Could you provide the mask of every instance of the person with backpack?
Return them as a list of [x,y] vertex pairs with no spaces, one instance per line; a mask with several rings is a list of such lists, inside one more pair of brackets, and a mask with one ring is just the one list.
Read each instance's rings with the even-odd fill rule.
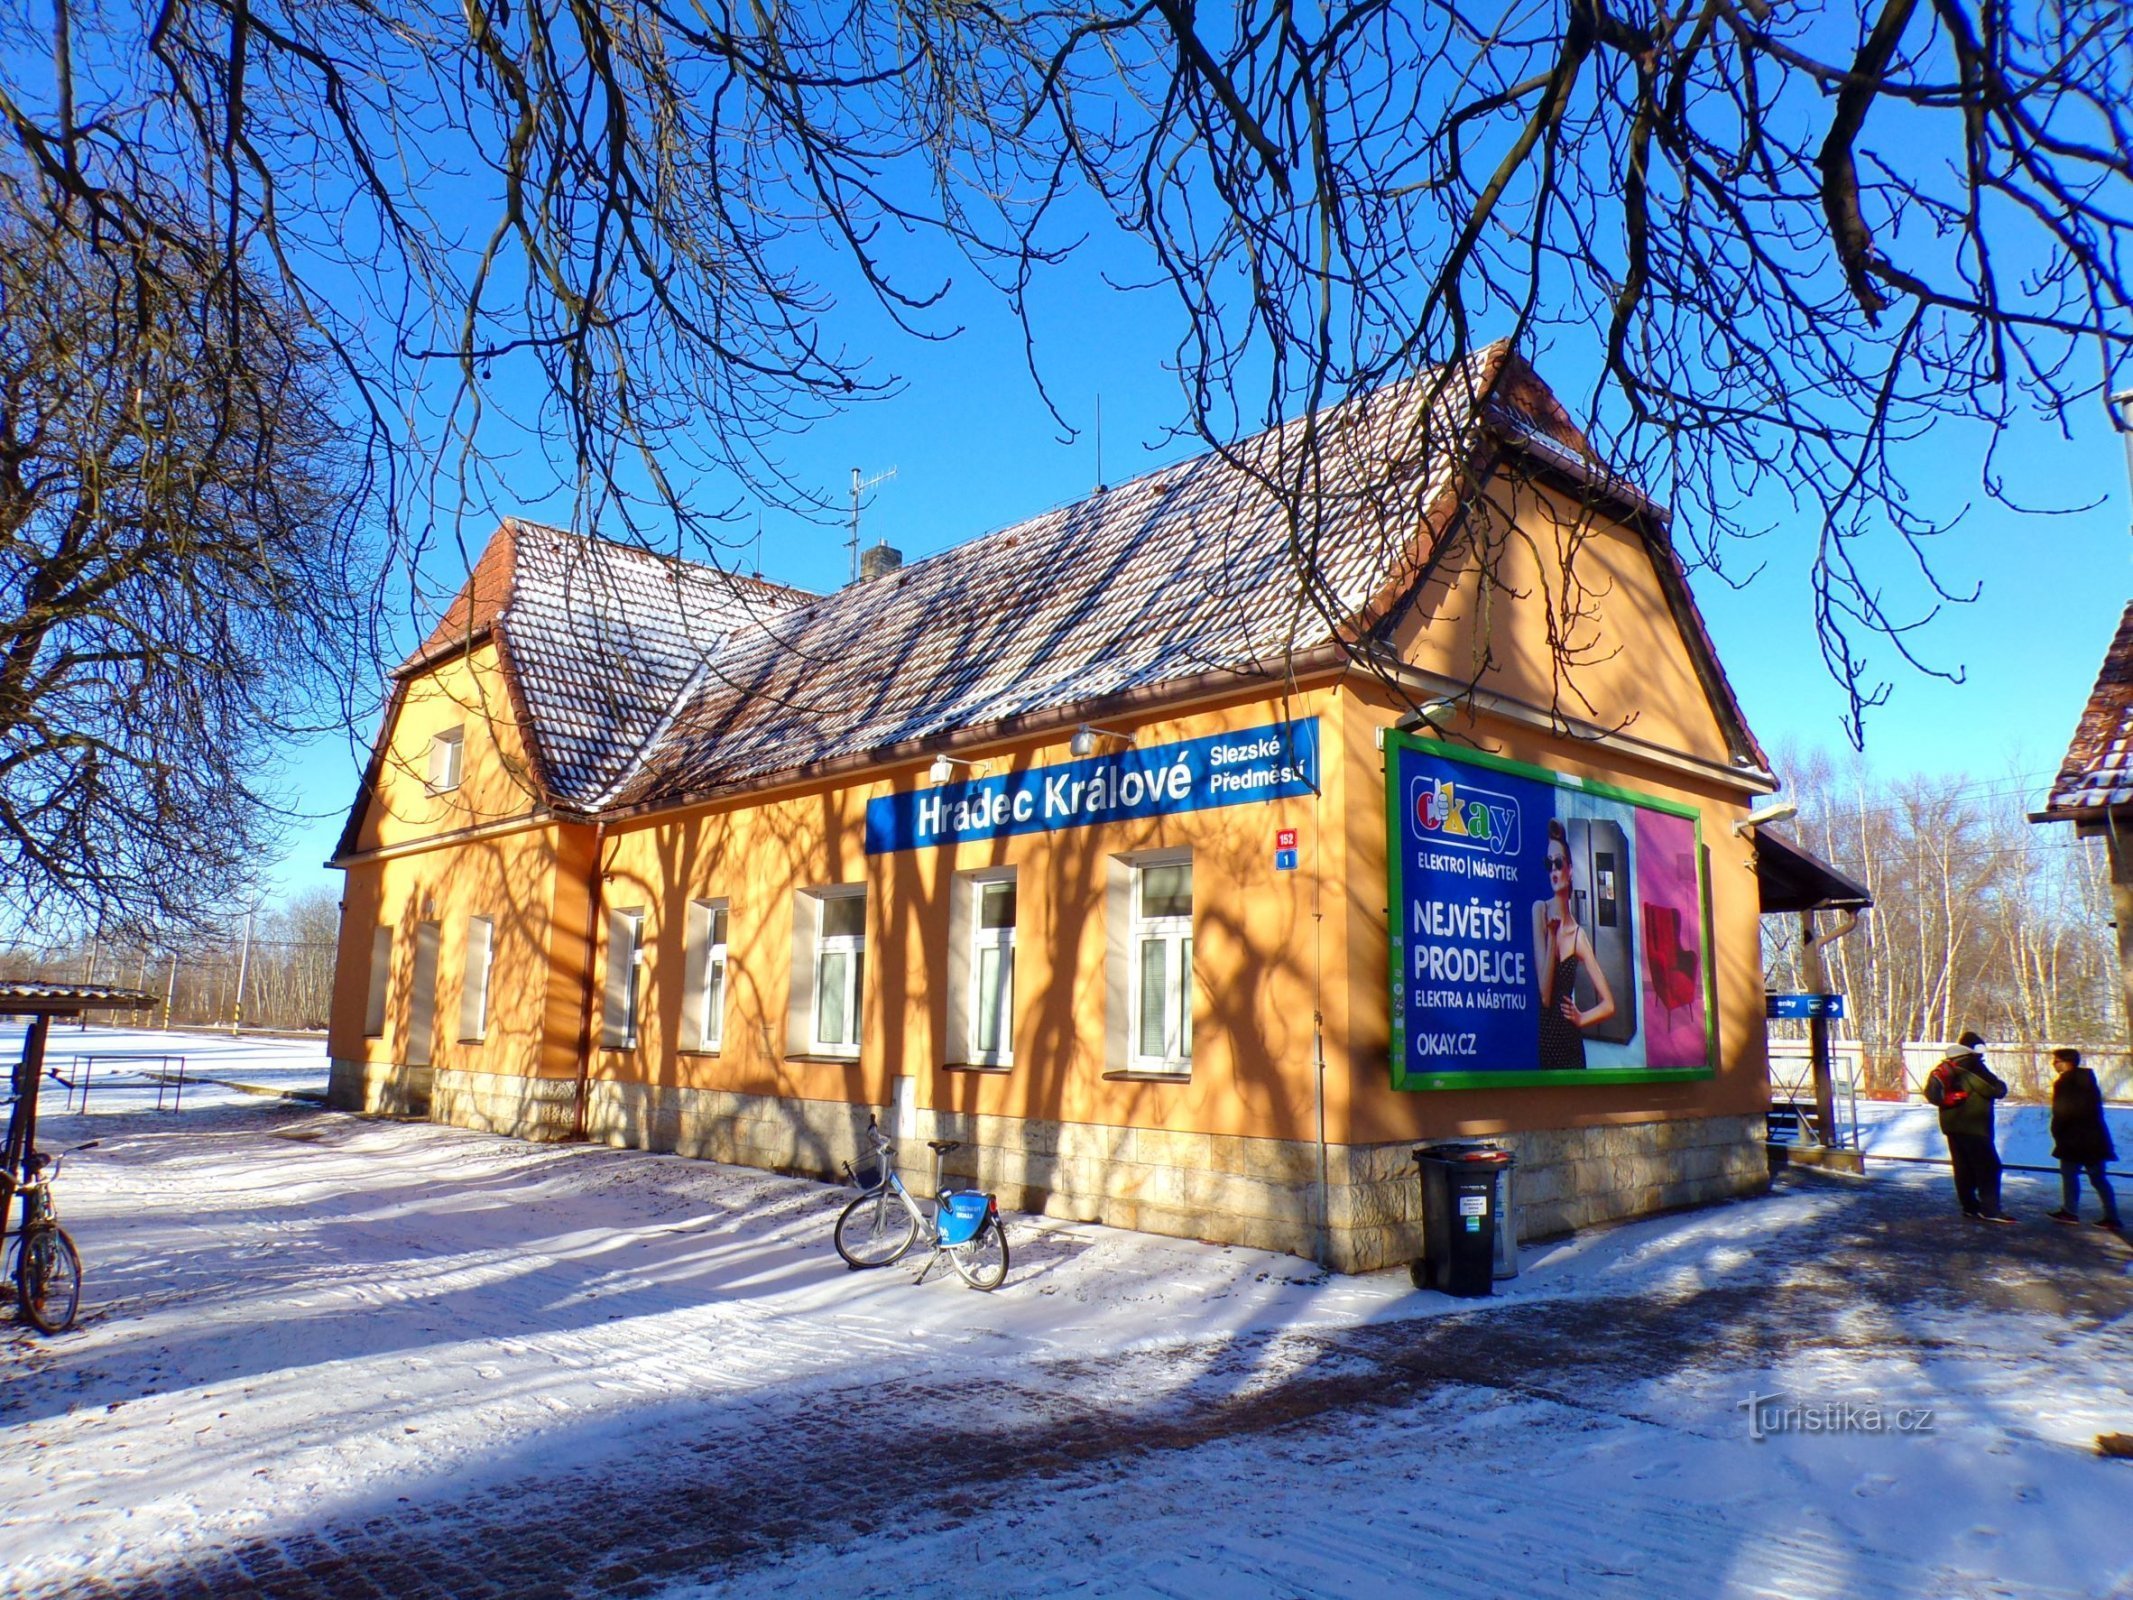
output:
[[2113,1190],[2106,1176],[2106,1164],[2117,1156],[2109,1130],[2100,1083],[2092,1070],[2082,1066],[2079,1051],[2065,1047],[2052,1052],[2057,1071],[2053,1087],[2051,1125],[2054,1158],[2059,1162],[2062,1185],[2062,1207],[2048,1215],[2055,1221],[2071,1225],[2079,1222],[2080,1175],[2086,1173],[2101,1202],[2104,1217],[2094,1225],[2114,1231],[2124,1231]]
[[2007,1085],[1988,1068],[1980,1051],[1985,1042],[1976,1032],[1966,1030],[1959,1038],[1959,1050],[1939,1063],[1927,1077],[1923,1096],[1939,1110],[1940,1127],[1947,1142],[1959,1205],[1966,1216],[2001,1223],[2014,1221],[2001,1210],[2002,1173],[1994,1139],[1994,1102],[2008,1094]]

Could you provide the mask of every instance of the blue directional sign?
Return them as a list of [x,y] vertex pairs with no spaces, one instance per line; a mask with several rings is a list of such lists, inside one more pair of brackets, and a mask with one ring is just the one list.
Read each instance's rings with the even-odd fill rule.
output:
[[1841,1020],[1845,1015],[1843,994],[1785,993],[1771,993],[1766,996],[1766,1016],[1774,1020]]

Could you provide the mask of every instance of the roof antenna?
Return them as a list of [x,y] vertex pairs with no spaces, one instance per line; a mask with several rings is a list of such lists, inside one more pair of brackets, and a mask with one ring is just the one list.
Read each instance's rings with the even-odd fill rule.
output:
[[762,579],[761,559],[761,543],[763,527],[763,516],[759,508],[758,517],[758,525],[756,530],[752,577],[757,580]]
[[862,470],[855,466],[851,471],[851,513],[849,542],[851,582],[857,583],[860,570],[860,523],[863,492],[896,477],[898,471],[894,466],[870,478],[862,479]]
[[1103,469],[1102,448],[1103,443],[1101,398],[1100,391],[1095,398],[1095,437],[1096,477],[1095,492],[1099,494],[1106,492]]
[[2113,423],[2120,433],[2126,455],[2129,491],[2133,491],[2133,387],[2112,393],[2109,397]]

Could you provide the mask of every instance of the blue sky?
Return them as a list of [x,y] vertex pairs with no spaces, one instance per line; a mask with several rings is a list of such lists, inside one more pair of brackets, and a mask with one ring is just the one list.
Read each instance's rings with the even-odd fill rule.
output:
[[[2029,418],[2001,442],[1998,464],[2018,502],[2093,508],[2065,515],[2020,515],[1986,499],[1978,483],[1984,440],[1947,431],[1905,447],[1908,482],[1946,508],[1971,507],[1933,552],[1938,574],[1952,591],[1983,587],[1976,604],[1948,606],[1910,642],[1932,666],[1965,674],[1959,686],[1916,672],[1880,641],[1868,649],[1874,675],[1892,681],[1890,702],[1868,715],[1866,755],[1882,772],[1958,772],[2008,788],[2007,806],[2031,802],[2058,762],[2132,584],[2126,459],[2099,405],[2068,419],[2069,439],[2045,418]],[[800,479],[842,497],[851,468],[898,474],[872,494],[862,530],[917,558],[1090,491],[1097,471],[1092,429],[1069,443],[1033,392],[1019,334],[997,308],[972,296],[958,307],[969,320],[948,340],[884,345],[906,385],[898,396],[864,405],[790,443],[788,462]],[[1762,507],[1774,531],[1737,555],[1736,570],[1764,569],[1743,591],[1705,576],[1695,586],[1723,660],[1765,745],[1844,748],[1844,697],[1815,650],[1808,573],[1814,526],[1779,503]],[[1040,354],[1055,400],[1072,421],[1093,422],[1097,394],[1103,398],[1105,475],[1112,483],[1190,451],[1163,433],[1176,408],[1168,308],[1161,296],[1068,281],[1040,307]],[[291,756],[289,776],[299,820],[276,876],[284,891],[339,884],[320,864],[332,850],[371,730],[352,744],[326,742]],[[843,532],[775,511],[764,514],[760,567],[766,577],[819,591],[842,583],[848,566]],[[1903,559],[1886,550],[1874,570],[1897,594],[1921,594]],[[1535,364],[1560,382],[1569,357],[1539,351]],[[433,558],[425,576],[444,584],[456,551]],[[492,508],[541,514],[539,504]]]

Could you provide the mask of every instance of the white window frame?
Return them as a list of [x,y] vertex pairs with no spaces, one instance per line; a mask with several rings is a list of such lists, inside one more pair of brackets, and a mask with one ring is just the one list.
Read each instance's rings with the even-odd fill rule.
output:
[[456,790],[461,784],[463,776],[465,725],[461,724],[432,735],[428,756],[427,787],[430,794],[440,794]]
[[468,917],[463,965],[458,1041],[463,1044],[478,1044],[485,1041],[489,1011],[490,983],[494,953],[494,923],[491,917],[475,915]]
[[[1003,1067],[1012,1065],[1015,993],[1016,929],[1013,919],[1006,927],[987,927],[983,916],[986,893],[1004,887],[1015,902],[1015,918],[1019,919],[1019,896],[1016,874],[1010,870],[973,877],[970,884],[969,972],[961,1003],[967,1005],[967,1058],[971,1064]],[[1005,993],[999,1005],[997,1042],[989,1051],[982,1043],[984,951],[1004,951]]]
[[642,1018],[642,970],[644,963],[646,910],[642,907],[611,908],[607,917],[608,949],[601,1046],[607,1050],[629,1050],[638,1047]]
[[[812,946],[809,952],[808,1013],[806,1031],[808,1054],[856,1058],[860,1054],[866,946],[865,925],[866,888],[862,885],[809,891],[815,903]],[[829,956],[846,956],[843,991],[849,1040],[825,1040],[822,1035],[825,969]],[[854,900],[860,904],[861,930],[858,934],[831,934],[826,931],[830,904]]]
[[690,901],[685,938],[686,960],[681,1049],[709,1053],[720,1052],[723,1041],[723,1020],[728,989],[730,906],[724,897]]
[[[1131,862],[1131,926],[1126,942],[1128,1007],[1126,1061],[1131,1071],[1187,1076],[1192,1066],[1193,914],[1150,916],[1143,912],[1143,898],[1151,872],[1180,868],[1192,872],[1191,856]],[[1165,993],[1160,997],[1162,1048],[1157,1054],[1143,1050],[1144,1017],[1149,998],[1143,991],[1145,946],[1158,943],[1164,951]]]
[[364,1031],[365,1038],[382,1038],[386,1031],[393,943],[393,931],[390,925],[381,924],[373,928]]

